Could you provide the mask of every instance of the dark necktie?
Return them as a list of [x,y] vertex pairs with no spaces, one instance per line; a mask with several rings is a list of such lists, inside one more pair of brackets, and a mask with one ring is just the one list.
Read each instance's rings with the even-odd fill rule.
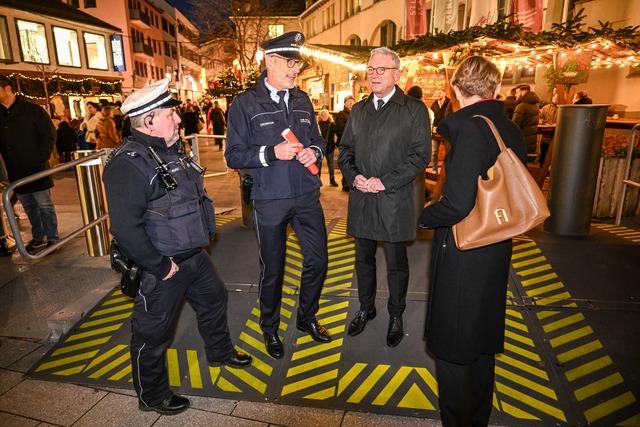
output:
[[287,106],[284,99],[286,92],[287,91],[278,91],[277,94],[279,97],[279,105],[282,109],[285,115],[288,115],[288,111]]
[[383,107],[384,103],[384,100],[382,99],[378,99],[377,102],[377,110],[379,110]]

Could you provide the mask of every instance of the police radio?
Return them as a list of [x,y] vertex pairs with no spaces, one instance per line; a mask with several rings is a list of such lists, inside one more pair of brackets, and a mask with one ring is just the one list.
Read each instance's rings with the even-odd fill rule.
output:
[[158,173],[159,184],[161,188],[163,188],[169,191],[176,189],[178,185],[175,178],[169,171],[167,164],[160,158],[152,147],[148,145],[148,149],[153,159],[157,165],[156,170]]

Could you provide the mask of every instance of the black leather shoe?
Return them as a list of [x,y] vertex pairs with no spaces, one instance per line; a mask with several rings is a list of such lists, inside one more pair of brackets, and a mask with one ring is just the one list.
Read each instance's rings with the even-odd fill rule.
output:
[[338,183],[333,179],[330,179],[330,185],[334,187],[338,187]]
[[354,336],[358,335],[364,331],[367,322],[375,318],[377,313],[375,307],[370,312],[362,311],[357,311],[355,317],[351,322],[348,329],[348,336]]
[[140,402],[139,403],[139,410],[148,412],[154,411],[162,415],[175,415],[180,413],[188,409],[190,405],[190,401],[186,398],[177,394],[172,394],[169,398],[165,399],[162,403],[154,406],[147,406]]
[[296,323],[297,329],[303,332],[307,332],[311,337],[314,341],[322,343],[327,343],[332,340],[331,336],[327,330],[316,321],[318,320],[311,320],[313,321],[299,323],[299,322]]
[[268,354],[275,359],[280,359],[284,357],[284,351],[283,344],[277,334],[273,334],[263,333],[265,344],[266,349]]
[[218,361],[210,362],[208,366],[219,366],[223,364],[229,367],[234,368],[244,368],[248,366],[252,363],[252,357],[246,353],[240,352],[236,352],[234,355],[222,361]]
[[12,252],[9,248],[7,243],[6,238],[0,238],[0,256],[3,257],[8,256],[12,256]]
[[403,324],[402,317],[395,317],[391,316],[389,323],[389,327],[386,339],[388,347],[394,347],[398,345],[402,340],[404,335],[403,328]]

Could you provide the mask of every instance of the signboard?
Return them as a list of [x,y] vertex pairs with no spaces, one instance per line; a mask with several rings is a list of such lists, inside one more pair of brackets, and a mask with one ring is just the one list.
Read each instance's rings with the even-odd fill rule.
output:
[[110,35],[110,42],[111,46],[113,63],[114,71],[122,72],[126,71],[125,59],[123,46],[122,35]]

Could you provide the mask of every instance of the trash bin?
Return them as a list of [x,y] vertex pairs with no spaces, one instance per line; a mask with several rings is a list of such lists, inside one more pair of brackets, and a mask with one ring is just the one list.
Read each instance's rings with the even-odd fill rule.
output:
[[597,182],[597,178],[606,122],[606,114],[610,105],[594,104],[592,105],[559,105],[552,156],[550,182],[548,194],[548,204],[551,215],[544,223],[543,229],[555,234],[565,236],[585,236],[589,234],[593,206]]
[[[103,216],[107,213],[107,208],[105,194],[102,180],[103,158],[99,157],[75,166],[78,189],[84,226]],[[89,256],[103,256],[109,253],[109,246],[108,219],[85,231],[88,251]],[[76,160],[97,152],[93,150],[80,150],[73,153]]]

